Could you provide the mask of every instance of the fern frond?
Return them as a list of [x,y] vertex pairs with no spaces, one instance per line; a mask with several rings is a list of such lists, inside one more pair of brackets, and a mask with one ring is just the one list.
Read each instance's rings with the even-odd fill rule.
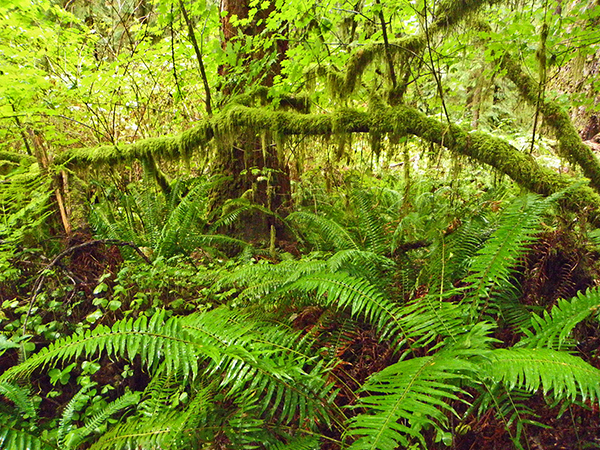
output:
[[402,336],[408,336],[402,325],[400,309],[386,298],[385,294],[364,279],[352,277],[344,273],[316,273],[305,276],[290,284],[285,286],[280,290],[279,295],[291,291],[315,292],[318,298],[322,300],[325,304],[349,309],[353,317],[360,316],[364,318],[376,328],[382,334],[382,338],[387,337],[396,338],[398,333]]
[[408,335],[412,342],[412,347],[421,347],[425,346],[439,338],[453,338],[465,332],[467,328],[468,319],[468,312],[466,307],[442,300],[435,295],[428,294],[412,301],[402,308],[402,317],[400,322],[403,330],[408,330]]
[[198,344],[181,326],[177,318],[165,319],[165,312],[159,310],[149,319],[144,315],[135,320],[131,318],[116,322],[112,328],[102,325],[87,331],[57,340],[19,365],[13,366],[0,375],[0,381],[7,381],[20,376],[27,376],[38,367],[57,361],[83,356],[99,355],[105,351],[108,356],[117,355],[131,359],[139,355],[146,366],[155,369],[163,360],[169,370],[175,372],[180,371],[185,375],[195,377],[198,372],[198,362],[206,358],[218,358],[219,353],[214,347]]
[[92,384],[80,389],[72,398],[64,409],[59,422],[57,430],[57,443],[60,447],[64,447],[66,437],[71,431],[73,427],[73,417],[78,412],[88,399],[86,396],[87,391],[91,390]]
[[222,307],[209,313],[185,317],[185,325],[199,341],[222,348],[223,357],[208,369],[212,372],[222,372],[221,386],[227,389],[230,395],[249,395],[259,400],[260,411],[282,423],[288,423],[297,420],[301,423],[307,420],[328,420],[329,398],[332,392],[332,387],[326,380],[324,368],[294,343],[299,341],[297,332],[292,334],[293,338],[280,330],[272,330],[272,325],[253,322],[248,318],[242,323],[235,314]]
[[385,253],[386,249],[386,233],[384,232],[383,223],[380,216],[376,211],[373,199],[364,191],[358,190],[352,193],[353,203],[358,206],[358,219],[359,231],[364,237],[364,243],[363,248],[368,251],[379,254]]
[[576,325],[587,318],[592,315],[597,315],[600,308],[600,288],[596,287],[587,290],[585,293],[579,292],[576,297],[569,300],[560,299],[550,312],[544,311],[542,316],[533,313],[531,320],[531,324],[532,330],[524,330],[527,336],[518,343],[519,346],[534,347],[545,347],[559,349],[565,345],[571,332]]
[[162,412],[150,418],[140,419],[136,417],[124,423],[111,428],[108,432],[104,433],[89,449],[95,450],[118,449],[174,449],[187,448],[181,445],[181,427],[185,424],[186,416],[179,411],[169,411],[167,412]]
[[483,364],[484,374],[491,380],[504,383],[508,389],[522,388],[534,393],[541,388],[544,394],[552,391],[555,397],[574,399],[579,396],[584,399],[588,399],[593,402],[600,398],[600,371],[580,358],[567,353],[550,349],[539,348],[533,349],[496,349],[487,354],[488,362]]
[[344,227],[332,220],[312,213],[302,212],[294,212],[285,219],[289,222],[298,224],[306,233],[311,243],[318,248],[332,248],[336,250],[353,249],[357,250],[361,248]]
[[[197,448],[197,443],[209,442],[214,433],[203,433],[203,429],[212,429],[222,418],[214,416],[210,422],[207,412],[212,406],[214,394],[214,384],[210,384],[197,391],[184,411],[165,406],[157,409],[150,415],[145,414],[140,417],[132,417],[127,421],[112,428],[99,437],[98,441],[92,445],[90,449],[97,450],[112,448],[176,449],[187,448]],[[145,395],[151,391],[155,394],[156,389],[146,388]],[[160,393],[159,398],[164,396]]]
[[29,391],[12,383],[4,382],[0,382],[0,395],[11,401],[21,413],[23,418],[29,418],[31,419],[37,417],[36,408],[31,398]]
[[139,392],[129,392],[118,398],[104,407],[85,423],[83,427],[73,430],[65,437],[64,444],[67,449],[75,449],[91,434],[97,432],[98,428],[109,418],[114,414],[139,402],[140,396]]
[[306,436],[302,437],[295,437],[291,439],[285,443],[278,443],[266,446],[267,450],[318,450],[321,448],[320,443],[318,438],[314,436]]
[[243,198],[228,200],[224,206],[224,209],[232,209],[222,215],[222,217],[217,220],[211,225],[210,230],[212,232],[216,232],[223,227],[227,227],[230,226],[237,221],[247,212],[260,212],[268,216],[274,217],[284,222],[282,218],[278,215],[264,206],[255,203],[251,203],[248,199]]
[[152,378],[144,391],[144,399],[140,404],[138,408],[139,413],[144,417],[153,417],[164,411],[170,409],[172,398],[183,390],[185,385],[182,379],[175,374],[159,368]]
[[446,302],[428,295],[423,298],[419,298],[407,305],[398,305],[388,299],[386,295],[374,285],[362,278],[354,277],[344,273],[315,273],[304,276],[292,283],[286,285],[272,295],[284,295],[291,291],[300,291],[306,293],[314,292],[322,305],[347,309],[353,318],[361,318],[371,324],[380,333],[380,339],[390,339],[396,348],[409,340],[415,345],[422,346],[439,337],[450,337],[463,333],[467,322],[467,312],[464,306]]
[[36,436],[30,431],[18,428],[15,421],[7,422],[0,415],[0,450],[50,450],[58,448]]
[[161,229],[157,242],[155,252],[157,256],[169,257],[179,252],[192,249],[188,242],[201,228],[201,218],[202,212],[200,203],[192,191],[181,200],[181,201],[169,215]]
[[447,236],[441,234],[432,242],[425,272],[430,291],[450,290],[455,282],[462,279],[467,275],[471,261],[491,232],[490,225],[485,218],[477,216],[466,220],[455,232]]
[[503,211],[498,228],[473,259],[470,269],[471,273],[464,281],[471,284],[474,292],[467,298],[473,302],[474,311],[479,309],[481,299],[489,299],[493,291],[510,283],[510,277],[519,263],[519,259],[526,251],[528,247],[535,239],[535,235],[541,228],[540,222],[542,214],[566,192],[563,191],[543,199],[540,195],[528,194],[517,198]]
[[497,383],[495,386],[485,388],[480,390],[480,394],[464,416],[468,418],[472,411],[476,411],[477,416],[482,417],[489,411],[495,410],[495,414],[498,419],[504,423],[505,429],[509,430],[514,426],[514,434],[510,431],[511,439],[515,444],[515,448],[523,448],[521,441],[525,425],[531,425],[548,428],[549,426],[543,424],[536,420],[540,416],[531,407],[531,399],[534,394],[523,389],[518,389],[507,390],[505,386]]
[[219,286],[229,286],[233,285],[245,288],[236,300],[235,304],[243,304],[248,301],[257,301],[264,304],[272,300],[269,295],[287,283],[293,282],[302,276],[306,274],[323,271],[327,269],[327,264],[321,260],[311,260],[306,258],[299,261],[292,260],[284,261],[278,264],[250,264],[244,265],[230,273],[223,276],[219,282]]
[[344,271],[356,276],[363,277],[372,281],[383,289],[391,283],[391,279],[390,274],[396,269],[396,265],[394,261],[376,252],[350,249],[348,250],[342,250],[337,252],[328,259],[327,263],[330,271],[333,272]]
[[461,352],[454,350],[442,350],[432,356],[415,358],[399,362],[371,376],[361,390],[371,395],[360,398],[356,408],[367,408],[367,413],[360,414],[351,421],[349,435],[359,437],[349,448],[353,450],[374,449],[387,450],[400,446],[409,447],[413,438],[425,444],[421,431],[424,427],[432,426],[438,429],[443,428],[447,422],[447,413],[455,413],[449,401],[459,399],[458,395],[464,392],[459,388],[460,383],[471,379],[477,369],[475,365],[461,358]]

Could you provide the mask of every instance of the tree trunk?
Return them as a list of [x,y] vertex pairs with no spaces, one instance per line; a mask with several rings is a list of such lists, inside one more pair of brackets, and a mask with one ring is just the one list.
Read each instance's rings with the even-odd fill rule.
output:
[[[260,133],[249,129],[232,140],[226,139],[219,146],[219,157],[214,167],[215,172],[229,177],[232,181],[223,185],[212,194],[212,209],[222,207],[227,200],[243,197],[284,217],[291,206],[291,190],[289,169],[281,158],[270,133]],[[264,32],[267,17],[274,10],[272,5],[257,12],[252,22],[243,28],[234,26],[231,20],[232,16],[246,20],[250,11],[249,0],[221,0],[221,27],[223,35],[223,48],[226,49],[241,34],[252,37],[258,36]],[[228,232],[249,240],[264,240],[271,239],[273,226],[279,239],[288,237],[283,225],[273,217],[260,212],[244,213]],[[222,90],[227,97],[245,91],[247,87],[259,82],[263,86],[271,86],[274,78],[281,71],[281,62],[285,56],[287,42],[277,39],[272,51],[277,53],[277,57],[272,65],[266,68],[260,80],[236,81],[235,85],[228,78],[230,68],[223,66],[219,68],[219,74],[224,78]],[[257,51],[237,55],[239,60],[244,60],[248,63],[265,58],[265,51]]]

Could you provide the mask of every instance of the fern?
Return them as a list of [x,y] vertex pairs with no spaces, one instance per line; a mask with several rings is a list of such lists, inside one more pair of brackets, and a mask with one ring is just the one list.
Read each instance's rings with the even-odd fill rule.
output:
[[[190,402],[184,410],[174,408],[171,404],[160,399],[155,404],[156,408],[152,408],[152,413],[148,415],[149,409],[141,417],[137,416],[108,430],[90,448],[96,450],[110,448],[160,448],[164,449],[195,448],[199,442],[209,442],[213,434],[202,433],[202,428],[211,428],[207,412],[212,408],[215,391],[214,383],[200,388],[193,394]],[[163,397],[164,393],[156,385],[147,387],[144,395]]]
[[84,387],[77,392],[69,402],[63,411],[57,430],[57,436],[56,440],[58,445],[62,447],[65,445],[66,436],[70,433],[73,427],[73,420],[74,416],[81,408],[88,399],[86,395],[87,391],[89,391],[93,385],[89,384],[88,386]]
[[380,339],[390,339],[394,347],[399,348],[402,344],[410,341],[412,346],[423,346],[437,338],[452,336],[464,332],[467,316],[463,306],[441,301],[428,295],[405,305],[397,305],[389,299],[386,294],[364,279],[350,276],[344,273],[315,273],[304,276],[292,283],[285,285],[273,295],[284,295],[291,291],[300,291],[306,293],[314,292],[320,304],[348,310],[352,317],[364,320],[373,326],[380,334]]
[[139,402],[140,396],[138,392],[130,393],[125,394],[104,407],[85,423],[85,425],[70,432],[65,437],[64,444],[67,449],[75,449],[79,447],[86,437],[93,433],[98,431],[99,427],[112,415]]
[[472,286],[473,291],[466,300],[472,302],[474,311],[484,310],[487,306],[494,291],[500,290],[511,283],[511,275],[519,263],[519,259],[535,239],[535,234],[541,229],[540,221],[542,214],[567,191],[562,191],[546,198],[531,194],[519,197],[515,200],[503,211],[498,228],[473,259],[470,268],[471,274],[465,278],[464,282]]
[[575,326],[592,315],[597,315],[600,305],[600,288],[596,287],[588,290],[585,293],[579,292],[577,296],[570,300],[559,300],[550,312],[544,311],[542,316],[533,313],[531,320],[531,324],[532,330],[524,330],[527,336],[518,343],[519,346],[536,347],[545,347],[559,349],[567,345],[568,337]]
[[362,247],[366,250],[374,253],[383,254],[388,248],[386,236],[381,218],[371,197],[364,191],[358,190],[353,193],[352,197],[353,203],[357,206],[358,212],[358,224],[360,233],[364,236],[364,243]]
[[285,443],[277,443],[267,446],[267,450],[319,450],[321,447],[319,441],[316,437],[312,436],[306,436],[302,437],[295,437],[290,439]]
[[218,178],[213,181],[200,180],[195,182],[187,194],[183,194],[184,189],[183,182],[175,183],[168,200],[158,195],[150,188],[131,188],[127,193],[117,193],[117,199],[121,206],[115,208],[110,202],[104,201],[92,207],[90,220],[98,234],[105,237],[133,242],[140,247],[152,248],[154,258],[164,257],[168,258],[178,254],[186,254],[197,248],[211,248],[218,246],[245,248],[250,245],[242,241],[225,236],[206,234],[208,230],[207,218],[208,214],[208,191],[223,180]]
[[183,438],[181,435],[181,428],[185,425],[187,417],[179,411],[171,411],[167,412],[161,412],[150,418],[133,418],[112,428],[102,435],[90,448],[94,450],[101,450],[113,448],[134,448],[155,449],[186,448],[180,445]]
[[303,212],[294,212],[287,217],[287,221],[301,225],[308,230],[308,235],[312,243],[318,248],[339,250],[352,249],[361,249],[355,240],[344,227],[333,220],[311,213]]
[[36,450],[44,450],[57,449],[58,447],[54,446],[37,436],[31,431],[22,429],[17,426],[18,420],[6,421],[5,418],[0,415],[0,450],[15,450],[19,449]]
[[600,399],[600,371],[577,357],[564,352],[548,349],[539,348],[535,349],[514,349],[499,349],[491,351],[487,356],[488,361],[482,364],[482,374],[494,382],[506,385],[508,389],[523,388],[530,392],[536,392],[541,388],[545,395],[551,391],[557,398],[568,398],[573,400],[579,396],[592,402]]
[[195,235],[202,227],[206,207],[207,187],[205,183],[199,183],[175,205],[173,200],[171,203],[171,209],[165,222],[160,228],[160,235],[157,240],[155,252],[157,256],[163,256],[168,257],[177,252],[183,252],[195,247],[189,243],[194,239]]
[[180,371],[185,375],[195,377],[198,372],[198,362],[206,358],[218,358],[219,352],[213,347],[197,343],[180,325],[176,318],[165,319],[165,311],[158,311],[149,319],[145,316],[141,316],[135,321],[131,318],[116,322],[112,328],[102,325],[97,326],[94,330],[88,330],[83,333],[57,340],[19,365],[12,367],[0,375],[0,381],[8,381],[19,376],[27,376],[38,367],[57,361],[84,356],[96,355],[106,351],[107,356],[118,355],[131,359],[139,355],[146,366],[155,369],[163,359],[169,370],[175,372]]
[[[480,395],[471,407],[465,416],[468,417],[471,411],[477,410],[477,414],[480,418],[489,411],[494,409],[496,417],[504,423],[506,429],[511,433],[511,439],[514,443],[516,448],[522,449],[521,441],[524,434],[525,425],[532,425],[540,427],[549,428],[548,426],[543,424],[536,420],[540,416],[530,407],[533,394],[523,389],[516,388],[508,391],[502,384],[498,384],[489,389],[481,389]],[[514,435],[511,430],[514,426]]]
[[378,253],[369,251],[357,250],[341,250],[332,255],[327,261],[330,272],[346,271],[352,275],[371,280],[375,284],[382,289],[386,289],[392,282],[392,275],[397,268],[396,263],[392,260]]
[[221,347],[223,352],[222,358],[209,367],[209,371],[223,373],[221,386],[228,389],[230,395],[243,393],[259,400],[260,411],[282,423],[291,423],[298,415],[298,421],[303,422],[310,418],[328,422],[328,403],[332,388],[324,379],[324,368],[318,363],[310,362],[313,357],[304,353],[301,347],[302,341],[265,323],[260,324],[249,320],[240,320],[233,314],[225,309],[219,309],[206,314],[188,316],[184,321],[184,326],[200,339],[209,343],[209,345]]
[[218,220],[214,221],[210,228],[213,233],[224,227],[228,227],[237,221],[247,213],[250,212],[258,212],[276,218],[280,223],[285,223],[280,216],[264,206],[251,202],[244,198],[240,198],[227,201],[223,208],[227,210]]
[[281,289],[277,294],[281,295],[291,291],[316,292],[317,297],[323,299],[325,305],[334,305],[340,308],[348,307],[353,317],[361,316],[381,332],[383,337],[390,337],[394,338],[398,335],[407,336],[407,332],[403,330],[399,308],[386,298],[385,294],[364,279],[352,277],[344,273],[317,273],[305,276]]
[[369,378],[361,390],[371,395],[360,399],[356,408],[366,408],[368,412],[357,416],[351,421],[349,435],[358,438],[349,448],[353,450],[366,449],[377,449],[386,450],[401,446],[409,447],[413,438],[425,444],[421,432],[424,427],[432,426],[441,430],[447,422],[447,413],[455,413],[449,401],[459,399],[458,395],[464,393],[458,384],[471,380],[477,369],[474,364],[462,358],[462,351],[454,349],[445,349],[432,356],[416,358],[396,363]]
[[0,395],[11,401],[15,405],[22,415],[23,418],[33,418],[37,417],[36,409],[30,395],[29,391],[14,384],[6,382],[0,382]]

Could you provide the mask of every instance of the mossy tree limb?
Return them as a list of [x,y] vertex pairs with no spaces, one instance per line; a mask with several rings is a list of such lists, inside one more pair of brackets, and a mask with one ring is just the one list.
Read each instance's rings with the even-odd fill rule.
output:
[[[345,73],[333,72],[320,68],[320,72],[326,72],[333,90],[342,98],[354,92],[359,81],[365,71],[378,55],[385,55],[387,61],[391,62],[394,57],[399,60],[404,61],[422,53],[427,45],[427,35],[422,32],[386,42],[376,42],[362,46],[354,52],[347,63]],[[474,14],[484,6],[498,4],[505,0],[444,0],[436,9],[436,18],[427,26],[427,31],[430,37],[444,31],[455,27],[468,16]],[[392,68],[390,74],[394,73],[393,78],[397,78]]]
[[30,165],[37,162],[36,158],[32,156],[8,151],[0,151],[0,161],[6,161],[18,164],[23,163],[27,165]]
[[56,156],[54,160],[55,164],[65,164],[70,167],[95,167],[107,164],[116,164],[139,160],[152,154],[155,158],[170,159],[177,159],[187,157],[199,148],[205,147],[214,137],[212,121],[201,121],[197,126],[176,136],[166,136],[141,140],[131,144],[126,144],[119,146],[107,145],[90,148],[71,149]]
[[506,75],[518,88],[523,98],[535,107],[539,104],[539,110],[543,115],[547,124],[554,129],[559,145],[558,150],[560,156],[581,167],[586,177],[590,178],[590,184],[596,191],[600,192],[600,163],[590,148],[582,140],[574,126],[567,112],[557,102],[539,98],[539,85],[537,81],[524,71],[522,67],[510,54],[506,53],[500,58],[500,67],[506,71]]
[[[504,140],[482,132],[472,131],[431,118],[408,106],[402,105],[392,108],[381,109],[377,114],[351,109],[344,109],[330,114],[301,114],[289,111],[273,111],[263,108],[236,106],[202,123],[178,137],[155,138],[142,141],[121,148],[107,147],[111,154],[100,156],[102,148],[73,150],[63,154],[62,158],[68,158],[72,166],[85,166],[89,164],[110,163],[139,158],[149,153],[157,157],[171,158],[184,154],[189,154],[193,149],[207,145],[210,138],[218,135],[224,130],[236,136],[250,130],[254,133],[269,132],[280,136],[293,135],[314,136],[333,135],[341,133],[368,133],[374,130],[379,134],[412,135],[443,146],[457,154],[467,156],[479,162],[493,167],[527,189],[543,195],[548,195],[563,189],[573,183],[572,177],[556,173],[552,170],[539,165],[533,157],[520,151]],[[572,191],[569,197],[569,208],[574,211],[587,211],[594,226],[600,227],[600,196],[589,187],[583,186]]]

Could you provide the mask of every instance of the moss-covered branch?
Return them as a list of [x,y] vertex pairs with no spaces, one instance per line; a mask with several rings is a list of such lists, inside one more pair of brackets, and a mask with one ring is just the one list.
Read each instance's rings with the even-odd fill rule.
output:
[[[270,131],[279,136],[292,135],[334,135],[340,133],[364,133],[375,132],[380,134],[413,135],[445,147],[458,154],[466,156],[495,168],[531,191],[546,195],[559,191],[573,183],[572,177],[559,174],[538,164],[533,157],[520,151],[502,139],[481,132],[471,131],[428,117],[415,109],[407,106],[383,109],[377,113],[347,109],[328,114],[309,114],[236,106],[202,123],[178,137],[170,137],[145,140],[119,148],[107,147],[73,150],[63,154],[61,158],[67,158],[72,167],[110,163],[141,158],[148,154],[161,158],[171,158],[189,154],[196,148],[205,146],[212,137],[225,134],[232,135],[249,129],[255,132]],[[600,196],[587,186],[573,190],[569,198],[569,207],[575,211],[587,211],[595,225],[600,227]]]
[[6,161],[18,164],[23,162],[28,165],[30,165],[36,162],[36,158],[32,156],[28,155],[22,154],[6,151],[0,151],[0,161]]
[[[559,143],[558,151],[560,156],[581,167],[586,177],[590,178],[590,184],[595,190],[600,192],[600,163],[594,154],[591,148],[584,144],[573,124],[567,112],[557,102],[546,100],[539,102],[539,108],[545,119],[546,123],[554,129],[556,137]],[[538,97],[539,85],[530,75],[526,73],[518,62],[507,53],[501,59],[501,68],[506,71],[507,77],[516,85],[524,99],[534,106],[538,105]]]
[[176,159],[191,155],[195,150],[208,144],[213,139],[213,129],[210,121],[202,121],[195,127],[177,136],[169,136],[145,139],[132,144],[125,144],[120,146],[108,145],[89,148],[71,149],[55,157],[55,164],[66,164],[71,167],[98,166],[105,164],[115,164],[137,160],[141,160],[149,155],[166,159]]
[[[412,35],[389,41],[387,47],[385,42],[376,42],[362,46],[353,53],[345,68],[345,74],[328,71],[322,67],[318,68],[320,72],[326,72],[333,90],[341,97],[348,95],[355,91],[356,87],[364,72],[373,61],[387,50],[389,58],[404,59],[420,54],[427,46],[427,36],[423,33]],[[460,22],[486,5],[492,5],[500,3],[505,0],[444,0],[436,9],[436,17],[428,27],[428,32],[430,36],[455,27]]]

